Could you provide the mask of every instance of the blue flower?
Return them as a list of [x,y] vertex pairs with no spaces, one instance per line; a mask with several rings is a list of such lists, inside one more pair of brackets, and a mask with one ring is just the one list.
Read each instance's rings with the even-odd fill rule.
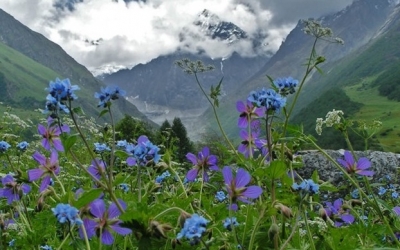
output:
[[399,195],[398,193],[394,191],[394,193],[393,191],[391,195],[392,197],[392,198],[396,199],[400,196]]
[[164,179],[172,175],[168,172],[170,171],[166,171],[161,174],[162,175],[157,176],[155,181],[160,184]]
[[220,202],[224,201],[227,197],[225,193],[222,191],[218,191],[215,196],[216,199]]
[[358,189],[354,189],[351,193],[351,197],[354,199],[358,199],[359,197],[359,190]]
[[209,221],[204,218],[204,217],[200,216],[197,214],[193,214],[191,217],[186,219],[183,227],[179,233],[178,232],[177,238],[178,240],[184,237],[190,240],[190,244],[193,245],[198,244],[204,232],[206,232],[206,226]]
[[229,217],[225,219],[223,223],[224,228],[228,230],[229,231],[233,230],[232,229],[232,226],[237,226],[240,224],[237,221],[236,217],[229,218]]
[[117,141],[117,142],[116,146],[120,148],[126,148],[126,147],[128,144],[126,140],[121,140]]
[[65,204],[59,203],[56,207],[51,209],[52,210],[54,215],[56,216],[58,221],[62,224],[66,222],[68,222],[71,224],[75,224],[79,226],[83,223],[78,214],[79,210],[74,207],[70,206],[69,204]]
[[251,92],[247,100],[253,103],[258,107],[264,107],[268,110],[267,111],[271,110],[279,112],[281,108],[285,106],[286,104],[286,98],[281,96],[280,94],[275,92],[275,90],[271,89],[267,89],[267,90],[263,88],[262,90],[258,92],[254,91]]
[[125,183],[121,183],[120,185],[119,183],[119,188],[125,192],[126,194],[129,190],[129,185]]
[[319,185],[315,183],[314,182],[312,179],[307,179],[309,180],[305,180],[299,185],[296,183],[293,184],[292,187],[294,190],[299,191],[303,194],[307,194],[307,193],[312,195],[318,193],[319,189]]
[[74,93],[75,90],[79,90],[80,88],[76,85],[71,85],[70,80],[67,78],[61,81],[58,77],[54,82],[50,81],[49,86],[50,87],[44,90],[48,91],[50,96],[54,98],[59,102],[63,103],[63,101],[71,100],[75,100],[78,98],[77,97]]
[[51,247],[47,245],[43,246],[41,246],[40,249],[47,250],[52,250],[52,247]]
[[111,151],[111,150],[104,142],[103,144],[99,143],[94,143],[95,147],[95,150],[93,150],[97,153],[103,153],[105,151]]
[[299,82],[298,80],[291,78],[293,77],[288,77],[286,78],[278,78],[275,80],[274,81],[274,85],[279,89],[279,93],[284,96],[288,95],[289,94],[293,94],[295,91],[295,86],[296,88]]
[[21,141],[23,142],[18,143],[16,147],[17,147],[17,149],[21,151],[25,151],[29,145],[30,144],[25,141]]
[[99,99],[99,102],[98,107],[107,107],[107,103],[111,101],[111,100],[115,100],[119,98],[120,95],[125,97],[126,91],[120,89],[119,87],[115,86],[108,86],[104,88],[101,88],[101,92],[99,93],[96,92],[94,96],[94,97]]
[[48,95],[46,99],[45,111],[44,109],[43,113],[46,114],[49,112],[53,112],[52,113],[59,111],[64,111],[67,115],[70,112],[66,105],[63,104],[55,98],[50,95]]
[[135,145],[128,145],[125,150],[129,153],[133,154],[133,156],[127,158],[126,162],[127,162],[128,166],[132,166],[136,165],[145,166],[150,162],[158,163],[161,157],[158,153],[159,152],[159,148],[151,143],[146,136],[143,135],[138,138],[138,144],[134,146]]
[[10,247],[14,247],[15,245],[15,241],[17,240],[13,239],[10,241],[9,240],[8,246]]
[[8,145],[8,143],[4,141],[0,141],[0,153],[3,153],[7,151],[9,147],[10,148],[11,147],[9,143]]
[[383,195],[385,194],[387,190],[383,187],[381,186],[380,186],[378,191],[378,195],[382,196]]

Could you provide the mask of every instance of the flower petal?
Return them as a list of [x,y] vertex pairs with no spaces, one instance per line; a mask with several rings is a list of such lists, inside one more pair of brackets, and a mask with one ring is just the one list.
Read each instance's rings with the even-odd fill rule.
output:
[[50,150],[51,146],[50,145],[50,141],[48,139],[44,138],[42,141],[42,145],[46,150]]
[[370,167],[371,165],[371,163],[367,158],[363,157],[359,159],[357,165],[357,169],[364,170]]
[[132,233],[132,230],[127,228],[120,227],[119,225],[111,225],[110,227],[117,233],[121,235],[126,235]]
[[45,127],[41,124],[39,124],[38,127],[38,133],[43,136],[44,135],[46,134],[46,127]]
[[237,126],[240,128],[247,128],[248,124],[248,121],[246,116],[243,116],[239,117]]
[[[110,206],[108,210],[108,216],[110,219],[118,217],[121,213],[120,209],[119,211],[117,204],[113,202]],[[127,209],[126,208],[126,203],[123,201],[119,199],[120,200],[118,200],[123,210]]]
[[237,101],[236,106],[237,111],[241,113],[246,111],[246,106],[243,101]]
[[[87,235],[87,236],[89,239],[93,237],[96,233],[96,229],[97,223],[94,221],[87,218],[84,218],[83,221],[83,225],[85,228]],[[81,227],[79,230],[80,237],[83,239],[84,237],[83,232]]]
[[194,181],[196,178],[198,174],[198,168],[194,168],[190,170],[189,170],[186,176],[187,180],[190,181]]
[[45,166],[46,164],[46,157],[38,152],[37,151],[33,154],[32,158],[33,156],[33,159],[37,161],[40,165]]
[[346,162],[351,166],[353,166],[355,162],[353,156],[351,152],[347,151],[345,151],[344,156]]
[[341,218],[344,222],[348,224],[352,224],[353,223],[355,219],[353,215],[349,214],[343,214],[341,217]]
[[63,152],[64,150],[64,148],[61,141],[58,139],[54,139],[52,140],[54,148],[58,151],[59,151]]
[[44,173],[42,169],[38,168],[36,169],[28,170],[28,175],[29,181],[34,181],[40,179],[43,173]]
[[126,162],[128,166],[132,166],[136,165],[136,159],[132,157],[128,157],[126,160]]
[[197,164],[197,157],[192,153],[188,153],[186,156],[186,158],[190,161],[191,161],[192,164],[195,165]]
[[103,244],[107,245],[111,245],[114,241],[114,238],[110,232],[106,229],[104,229],[102,233],[102,239],[101,239]]
[[230,167],[229,166],[225,166],[222,171],[223,176],[225,184],[229,186],[231,185],[233,178],[232,171]]
[[241,168],[239,168],[236,175],[236,188],[240,188],[245,186],[246,185],[250,182],[251,178],[250,174],[245,170]]
[[202,154],[204,158],[209,156],[210,155],[210,151],[208,147],[204,147],[202,150]]
[[374,171],[362,170],[360,171],[356,171],[357,174],[365,176],[372,176],[374,175]]
[[400,216],[400,207],[394,207],[393,210],[397,216]]
[[102,218],[106,210],[105,208],[105,204],[103,200],[101,199],[97,199],[93,201],[90,206],[90,211],[94,216],[98,218]]
[[49,186],[50,182],[50,176],[48,175],[45,177],[44,177],[41,183],[39,190],[40,193],[44,191]]
[[263,191],[261,187],[257,186],[250,186],[246,188],[246,190],[240,195],[242,196],[254,199],[259,197],[261,195],[262,191]]

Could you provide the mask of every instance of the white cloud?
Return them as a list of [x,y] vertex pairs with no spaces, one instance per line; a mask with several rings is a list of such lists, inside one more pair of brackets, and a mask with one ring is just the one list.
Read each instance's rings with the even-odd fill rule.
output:
[[[250,37],[260,33],[267,37],[264,42],[266,50],[274,51],[278,49],[283,39],[294,26],[294,23],[277,26],[272,23],[273,15],[265,6],[261,7],[261,0],[163,0],[149,0],[145,2],[131,2],[127,4],[121,0],[117,3],[110,0],[85,0],[81,3],[74,4],[75,9],[72,13],[67,9],[61,11],[54,8],[54,0],[1,0],[0,7],[33,30],[41,33],[60,46],[79,62],[92,69],[107,65],[122,66],[131,66],[141,63],[145,63],[156,57],[174,52],[179,48],[195,52],[201,46],[210,57],[221,57],[229,55],[234,51],[250,56],[255,54],[249,41],[240,42],[230,46],[202,36],[199,28],[194,27],[193,22],[197,16],[204,8],[219,16],[222,20],[233,22],[248,33]],[[91,45],[90,41],[95,41],[101,38],[102,40],[98,46]],[[179,35],[184,31],[190,35],[186,35],[183,41]]]

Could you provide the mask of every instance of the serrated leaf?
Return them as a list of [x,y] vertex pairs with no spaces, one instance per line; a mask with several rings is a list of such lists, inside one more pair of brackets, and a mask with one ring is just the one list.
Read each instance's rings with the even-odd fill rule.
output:
[[276,179],[280,178],[286,173],[287,169],[286,165],[283,161],[279,160],[276,160],[271,162],[270,166],[266,168],[266,172],[268,176],[272,179]]
[[84,193],[75,203],[74,201],[74,206],[79,209],[88,204],[99,197],[103,191],[102,189],[93,189],[89,191]]
[[337,192],[338,190],[339,189],[332,184],[328,182],[325,182],[323,183],[319,186],[319,189],[322,191],[324,191]]

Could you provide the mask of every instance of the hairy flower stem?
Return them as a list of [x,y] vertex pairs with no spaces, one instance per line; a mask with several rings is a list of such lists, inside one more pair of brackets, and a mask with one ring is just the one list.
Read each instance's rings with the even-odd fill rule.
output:
[[204,246],[206,250],[209,250],[209,247],[206,243],[201,237],[200,240]]
[[[179,182],[184,194],[185,194],[185,195],[187,199],[189,198],[185,188],[183,184],[181,179],[174,169],[172,168],[170,164],[171,164],[169,161],[168,167],[169,171],[170,169],[171,171],[175,176],[178,180],[178,182]],[[194,214],[194,209],[191,203],[189,203],[191,209]]]
[[230,198],[229,211],[229,217],[231,224],[232,232],[234,237],[235,243],[237,246],[239,243],[239,241],[236,234],[236,230],[234,225],[232,223],[233,213],[231,208],[232,204],[232,198]]
[[298,90],[297,90],[293,101],[291,105],[288,113],[286,114],[285,121],[283,129],[283,137],[287,136],[286,135],[287,128],[289,119],[292,113],[301,91],[306,80],[311,72],[315,66],[316,65],[311,65],[311,62],[314,57],[315,53],[315,49],[318,39],[318,37],[316,37],[313,44],[308,61],[306,71],[300,84]]
[[264,214],[267,209],[267,207],[265,207],[261,212],[257,221],[255,225],[254,224],[254,229],[252,231],[251,235],[248,249],[250,250],[255,248],[253,248],[256,232],[258,232],[258,229],[262,220],[264,216]]
[[178,207],[171,207],[161,212],[154,217],[153,216],[153,220],[157,219],[157,218],[169,213],[169,212],[177,210],[175,211],[177,211],[181,212],[186,213],[186,211]]
[[63,196],[64,194],[65,196],[66,192],[65,189],[62,183],[59,179],[58,176],[57,177],[53,171],[52,174],[55,179],[59,184],[61,188]]
[[18,173],[14,167],[12,163],[8,154],[6,154],[6,157],[12,169],[15,174],[19,174]]
[[[247,225],[249,224],[248,222],[250,215],[249,217],[250,209],[250,205],[247,205],[247,211],[245,225],[243,233],[241,245],[243,246],[244,244],[245,238],[247,231]],[[232,222],[232,218],[231,216],[231,220]]]
[[110,116],[112,131],[112,137],[111,150],[110,159],[110,163],[108,171],[109,181],[111,187],[113,183],[113,172],[115,153],[115,144],[116,140],[115,133],[115,126],[113,116],[112,114],[110,105],[107,105],[108,109],[108,112]]
[[[203,178],[202,178],[200,190],[199,199],[199,208],[201,208],[202,194],[204,185],[204,181]],[[202,173],[201,173],[204,178],[204,171],[205,171],[203,167],[202,169]]]
[[306,210],[303,210],[303,213],[306,229],[309,240],[310,241],[311,249],[316,250],[313,239],[310,228],[308,222],[308,220]]
[[81,226],[83,235],[84,237],[86,248],[88,250],[92,249],[90,247],[90,246],[87,234],[86,229],[83,223]]
[[[214,115],[216,119],[218,126],[223,136],[228,144],[231,148],[233,152],[237,155],[239,155],[238,154],[235,148],[227,136],[221,124],[217,113],[216,108],[212,101],[211,101],[209,97],[206,93],[199,80],[196,72],[195,71],[194,75],[197,83],[203,94],[206,98],[208,102],[209,102],[213,110]],[[240,156],[239,159],[241,159]]]
[[138,171],[137,179],[138,191],[138,201],[140,204],[142,196],[141,191],[141,179],[140,172],[141,174],[140,163],[137,167]]
[[[93,152],[90,147],[85,137],[76,120],[75,116],[71,107],[71,100],[69,100],[69,105],[68,110],[69,108],[71,118],[84,144],[87,149],[91,158],[96,165],[96,167],[100,169],[100,167]],[[107,186],[103,184],[102,187],[106,190],[107,190],[110,195],[112,199],[116,204],[121,213],[124,213],[124,210],[116,197],[114,193],[112,182],[107,182]],[[90,174],[88,175],[91,176],[91,175],[87,170],[86,172]],[[83,169],[87,169],[85,168],[83,167]],[[72,152],[71,149],[70,152]]]

